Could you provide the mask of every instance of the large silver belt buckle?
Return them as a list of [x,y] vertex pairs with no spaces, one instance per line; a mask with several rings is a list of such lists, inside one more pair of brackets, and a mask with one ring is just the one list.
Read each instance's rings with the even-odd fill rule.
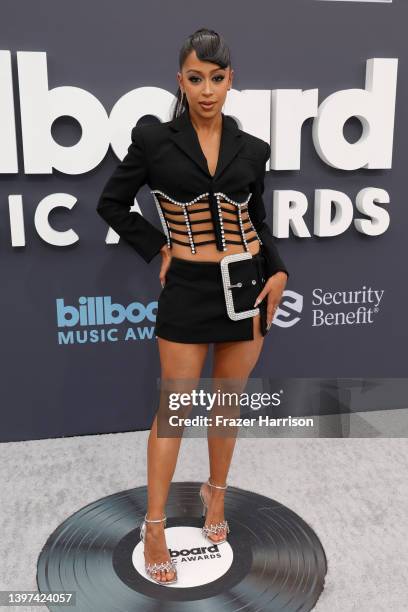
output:
[[227,311],[229,318],[233,320],[240,320],[246,318],[253,317],[259,314],[260,310],[258,307],[244,311],[236,312],[234,308],[233,298],[231,288],[243,286],[240,282],[233,285],[231,283],[230,275],[228,265],[233,262],[252,258],[252,254],[249,252],[244,252],[242,253],[231,254],[222,258],[220,261],[221,272],[225,298]]

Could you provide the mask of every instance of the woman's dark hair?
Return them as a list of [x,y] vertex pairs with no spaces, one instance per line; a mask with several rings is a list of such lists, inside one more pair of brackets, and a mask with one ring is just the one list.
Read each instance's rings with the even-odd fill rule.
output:
[[[198,58],[202,61],[207,61],[217,64],[224,69],[231,66],[231,60],[230,51],[223,37],[212,29],[201,28],[197,30],[186,39],[179,53],[179,68],[181,69],[188,55],[194,50]],[[173,120],[188,109],[188,103],[185,96],[182,97],[180,87],[178,87],[172,115]]]

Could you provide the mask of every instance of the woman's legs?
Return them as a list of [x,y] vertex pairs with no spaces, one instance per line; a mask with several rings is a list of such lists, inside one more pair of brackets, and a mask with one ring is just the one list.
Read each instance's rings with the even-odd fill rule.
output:
[[[158,519],[164,516],[166,502],[170,485],[175,469],[181,441],[181,436],[166,438],[157,436],[157,423],[158,415],[156,414],[149,436],[147,450],[147,468],[148,492],[147,519]],[[172,379],[188,379],[185,385],[190,386],[190,381],[199,380],[208,350],[208,343],[190,344],[172,342],[158,337],[158,342],[161,365],[161,380]],[[155,563],[168,560],[169,556],[164,533],[164,523],[146,523],[145,552],[146,563]],[[158,577],[164,581],[173,579],[175,573],[162,571]]]
[[[228,389],[239,393],[245,387],[247,379],[257,362],[262,348],[264,339],[260,329],[260,319],[259,315],[253,318],[254,340],[238,342],[214,343],[214,359],[212,376],[216,386],[222,391],[223,385],[221,380],[219,385],[216,379],[239,379]],[[216,485],[225,486],[236,440],[234,433],[237,433],[236,428],[232,427],[228,431],[228,437],[212,436],[208,429],[208,442],[210,473],[210,482]],[[206,524],[213,523],[218,523],[224,520],[224,495],[226,491],[205,485],[205,494],[208,500],[208,510],[206,518]],[[211,538],[214,542],[225,537],[224,531],[216,535],[212,533]],[[220,413],[227,413],[227,409],[221,408]],[[239,408],[235,411],[239,417]]]

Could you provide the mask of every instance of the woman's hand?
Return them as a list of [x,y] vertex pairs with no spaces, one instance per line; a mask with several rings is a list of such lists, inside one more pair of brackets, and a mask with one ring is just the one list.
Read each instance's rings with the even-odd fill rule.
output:
[[287,282],[288,277],[286,273],[282,271],[279,271],[269,277],[264,287],[258,296],[254,304],[255,308],[267,295],[267,329],[269,329],[271,325],[277,308],[279,304]]
[[160,251],[162,255],[162,262],[159,277],[161,284],[162,288],[164,287],[166,280],[166,274],[170,264],[171,260],[171,255],[169,252],[168,246],[164,245],[160,250]]

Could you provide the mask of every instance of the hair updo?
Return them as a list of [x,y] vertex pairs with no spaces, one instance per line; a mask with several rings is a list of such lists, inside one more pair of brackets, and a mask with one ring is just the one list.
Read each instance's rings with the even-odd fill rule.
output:
[[[203,61],[207,61],[218,65],[224,69],[231,66],[231,57],[229,48],[224,39],[223,36],[212,30],[205,28],[200,28],[192,34],[188,36],[180,50],[179,55],[179,69],[181,70],[188,55],[194,50],[199,60]],[[182,96],[180,87],[178,87],[172,118],[173,119],[179,116],[188,109],[188,102],[185,96]]]

